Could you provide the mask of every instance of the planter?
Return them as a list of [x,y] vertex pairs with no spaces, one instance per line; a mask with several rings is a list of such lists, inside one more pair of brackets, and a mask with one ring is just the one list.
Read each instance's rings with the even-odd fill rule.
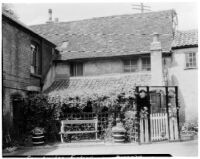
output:
[[112,135],[114,139],[114,142],[117,143],[124,143],[125,139],[125,132],[126,132],[125,128],[124,128],[122,123],[118,121],[117,120],[117,125],[116,126],[112,128]]
[[40,145],[44,144],[44,133],[36,133],[32,135],[32,141],[33,145]]
[[194,140],[194,135],[192,134],[181,134],[181,140],[183,141]]
[[36,128],[32,130],[32,141],[33,145],[40,145],[44,144],[44,129],[42,128],[36,127]]

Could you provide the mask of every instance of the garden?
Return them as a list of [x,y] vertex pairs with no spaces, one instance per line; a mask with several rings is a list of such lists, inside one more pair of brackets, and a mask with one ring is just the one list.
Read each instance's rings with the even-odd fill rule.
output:
[[[143,119],[147,119],[148,115],[148,107],[143,107],[139,109],[137,106],[138,95],[139,97],[146,98],[144,91],[139,93],[133,88],[120,88],[122,89],[117,88],[107,89],[103,88],[96,91],[87,90],[81,91],[66,92],[66,90],[60,91],[55,91],[48,94],[41,94],[29,95],[24,101],[23,116],[22,121],[19,121],[21,124],[22,133],[17,142],[17,144],[25,146],[32,144],[32,137],[35,132],[42,132],[44,135],[44,139],[45,143],[49,143],[60,142],[60,136],[59,134],[61,125],[61,120],[90,120],[96,118],[98,119],[98,139],[107,142],[113,142],[113,134],[118,131],[123,132],[123,142],[138,142],[139,139],[138,134],[138,126],[139,122],[138,117]],[[69,137],[75,141],[78,141],[86,139],[94,139],[94,135],[88,134],[81,135],[68,135],[68,139],[66,136],[65,142],[69,142]],[[197,124],[186,124],[182,129],[182,134],[197,133]],[[70,130],[94,129],[90,124],[87,125],[79,124],[79,126],[73,124]]]

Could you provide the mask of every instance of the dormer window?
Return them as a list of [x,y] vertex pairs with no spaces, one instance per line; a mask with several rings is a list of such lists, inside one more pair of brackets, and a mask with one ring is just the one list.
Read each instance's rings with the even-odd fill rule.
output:
[[71,63],[70,66],[70,75],[73,76],[83,76],[83,63],[79,62],[75,62],[77,63]]

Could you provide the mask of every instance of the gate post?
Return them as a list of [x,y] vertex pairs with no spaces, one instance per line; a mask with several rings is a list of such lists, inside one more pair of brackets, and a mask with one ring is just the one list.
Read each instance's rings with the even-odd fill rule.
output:
[[179,111],[178,98],[178,86],[175,86],[176,102],[176,111],[177,115],[176,113],[177,117],[177,123],[178,129],[178,133],[179,141],[181,139],[180,134],[179,120]]
[[149,139],[149,143],[151,143],[151,124],[150,120],[151,108],[150,97],[149,86],[147,86],[147,93],[148,105],[149,103],[148,108],[148,129]]
[[138,105],[138,101],[139,93],[138,95],[139,91],[139,87],[137,85],[136,87],[136,93],[137,91],[136,100],[136,104],[137,116],[138,130],[138,144],[141,144],[140,137],[140,110]]
[[169,116],[169,112],[168,99],[168,88],[169,87],[165,86],[166,96],[166,108],[167,114],[168,128],[168,136],[169,134],[168,138],[169,136],[169,142],[170,140],[170,125]]

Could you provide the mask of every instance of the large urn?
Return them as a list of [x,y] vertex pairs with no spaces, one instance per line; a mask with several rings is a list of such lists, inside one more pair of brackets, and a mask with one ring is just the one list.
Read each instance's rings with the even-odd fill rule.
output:
[[114,139],[114,142],[117,143],[124,143],[125,139],[125,132],[126,132],[125,128],[124,128],[122,123],[121,123],[119,118],[117,118],[116,121],[117,122],[116,127],[115,125],[112,129],[112,135]]

